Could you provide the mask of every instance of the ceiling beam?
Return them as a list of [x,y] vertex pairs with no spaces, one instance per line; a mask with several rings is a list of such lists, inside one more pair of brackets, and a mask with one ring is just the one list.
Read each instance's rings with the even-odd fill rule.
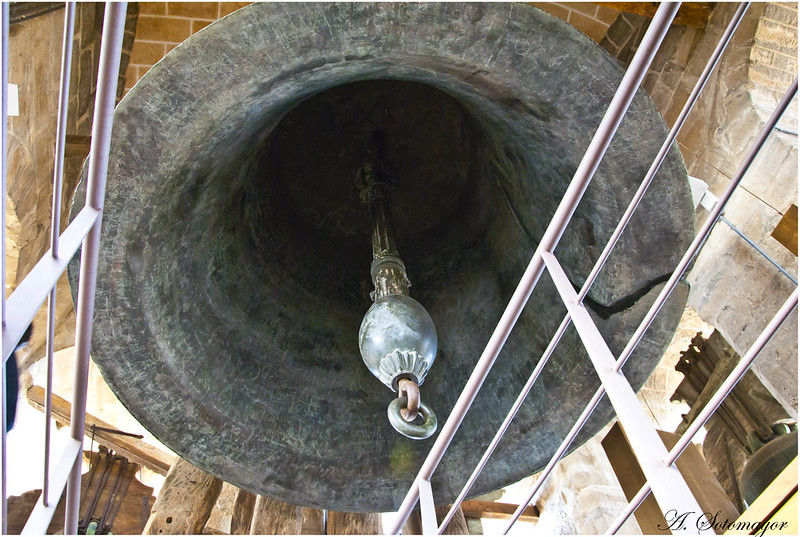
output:
[[[691,27],[704,29],[708,22],[711,11],[711,5],[707,2],[685,2],[681,6],[673,22],[675,24]],[[596,2],[597,5],[614,8],[619,11],[648,17],[652,18],[655,14],[659,5],[657,2]]]

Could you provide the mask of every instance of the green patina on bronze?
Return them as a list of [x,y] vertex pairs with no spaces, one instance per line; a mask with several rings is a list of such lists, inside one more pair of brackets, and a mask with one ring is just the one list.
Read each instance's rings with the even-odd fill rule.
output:
[[[124,405],[156,436],[190,462],[243,488],[296,504],[345,511],[390,511],[398,506],[434,439],[416,442],[397,435],[386,420],[386,405],[395,396],[366,370],[359,355],[357,336],[361,319],[371,303],[369,218],[355,184],[367,140],[380,131],[391,170],[393,220],[414,296],[429,311],[439,335],[439,356],[424,385],[424,398],[444,423],[528,262],[624,73],[621,67],[585,36],[531,6],[516,4],[263,4],[249,6],[199,32],[164,58],[130,91],[117,108],[110,160],[92,356]],[[620,351],[692,237],[692,208],[684,164],[674,149],[589,297],[601,330],[615,353]],[[541,469],[598,386],[597,379],[573,331],[568,332],[473,491],[483,494]],[[432,482],[438,503],[453,501],[565,313],[550,282],[543,277]],[[648,97],[640,92],[556,252],[574,283],[582,283],[668,131]],[[640,387],[667,345],[685,304],[686,288],[680,287],[624,370],[633,384]],[[611,416],[608,406],[600,406],[582,438],[596,432]]]

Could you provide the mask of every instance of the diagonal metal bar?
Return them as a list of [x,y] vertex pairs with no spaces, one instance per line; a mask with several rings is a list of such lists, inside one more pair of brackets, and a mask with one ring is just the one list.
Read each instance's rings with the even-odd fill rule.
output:
[[526,398],[571,322],[570,314],[567,314],[552,338],[518,397],[492,440],[483,455],[472,474],[464,486],[439,527],[438,533],[441,535],[450,522],[474,484],[514,418],[524,402]]
[[730,221],[723,215],[721,213],[718,220],[724,223],[750,246],[754,249],[763,257],[776,268],[794,284],[798,286],[798,281],[774,259],[761,248]]
[[572,318],[574,324],[599,377],[627,438],[657,501],[662,508],[676,509],[680,512],[703,512],[677,468],[663,463],[667,456],[667,451],[656,431],[637,399],[634,391],[621,371],[615,370],[615,359],[584,305],[579,302],[577,294],[561,266],[552,254],[544,253],[543,258],[553,281]]
[[540,473],[539,477],[524,501],[520,503],[518,508],[513,514],[504,530],[503,535],[507,534],[522,514],[527,506],[533,502],[536,495],[547,480],[557,464],[564,455],[585,424],[604,395],[605,391],[601,386],[595,393],[586,407],[551,458],[544,470]]
[[[69,474],[76,460],[80,462],[83,444],[82,440],[69,439],[54,469],[51,484],[53,490],[59,498],[66,485]],[[22,535],[45,535],[59,502],[50,502],[48,506],[38,500],[22,531]]]
[[417,501],[419,494],[419,480],[430,479],[434,472],[507,339],[544,269],[541,253],[553,250],[557,245],[595,172],[645,75],[649,66],[681,3],[663,3],[656,13],[597,130],[529,264],[464,388],[399,509],[395,521],[389,528],[389,533],[398,533]]
[[764,145],[777,123],[797,92],[798,86],[798,81],[796,77],[794,82],[786,93],[762,131],[745,159],[742,163],[703,226],[687,250],[670,278],[664,286],[619,357],[616,370],[620,370],[632,353],[656,316],[674,289],[688,267],[705,243],[720,215],[757,155]]
[[631,500],[626,508],[611,525],[606,533],[608,535],[616,534],[622,526],[648,496],[652,490],[649,483],[645,483],[635,496]]
[[[59,247],[64,157],[71,65],[75,12],[75,2],[66,2],[64,33],[62,49],[61,76],[59,95],[58,120],[56,137],[51,222],[51,255],[57,259],[59,255]],[[47,367],[46,372],[44,472],[43,485],[41,498],[45,506],[49,505],[50,444],[51,432],[51,412],[55,321],[56,285],[51,289],[48,299],[46,350]]]
[[[88,165],[86,205],[102,213],[103,208],[115,102],[126,14],[127,3],[106,2],[105,9],[92,131],[92,139]],[[74,396],[71,417],[71,437],[81,441],[84,435],[88,377],[96,283],[99,255],[101,224],[101,215],[87,235],[82,247],[76,317]],[[80,498],[81,468],[80,461],[75,462],[67,484],[66,499],[65,534],[77,534]]]
[[420,499],[419,497],[422,531],[423,535],[432,535],[437,533],[437,520],[435,510],[435,505],[430,481],[423,479],[420,483]]
[[[6,221],[7,175],[8,155],[7,150],[8,128],[8,109],[9,29],[9,3],[4,1],[0,7],[0,77],[0,170],[2,197],[2,207],[0,207],[2,234],[2,252],[0,256],[0,281],[2,285],[2,294],[0,298],[0,316],[3,333],[2,343],[5,348],[5,337],[7,300],[5,295],[6,283]],[[0,369],[0,404],[2,416],[0,426],[0,493],[0,530],[3,535],[7,534],[7,430],[8,417],[6,401],[7,397],[6,390],[6,357],[3,357]]]
[[578,294],[580,301],[584,299],[617,243],[661,166],[701,93],[745,13],[750,4],[748,1],[740,4],[697,82],[652,164],[605,247]]
[[82,241],[94,224],[99,215],[99,211],[90,207],[85,207],[73,220],[61,236],[61,244],[62,256],[56,258],[46,253],[18,286],[8,299],[9,309],[14,312],[14,316],[8,319],[2,330],[2,347],[4,362],[8,359],[15,347],[48,295],[51,288],[66,268],[71,258],[81,245]]

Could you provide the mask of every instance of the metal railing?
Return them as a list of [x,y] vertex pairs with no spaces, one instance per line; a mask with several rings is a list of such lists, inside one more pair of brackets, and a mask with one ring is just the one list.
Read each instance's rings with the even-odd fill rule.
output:
[[[639,204],[750,3],[742,3],[734,15],[653,163],[580,291],[576,293],[553,252],[594,173],[680,4],[666,3],[659,8],[606,113],[532,259],[473,372],[402,503],[388,533],[398,534],[412,510],[419,501],[424,534],[442,533],[464,500],[570,324],[574,324],[601,381],[601,385],[548,463],[525,500],[521,503],[504,530],[506,534],[532,501],[602,398],[607,395],[646,478],[646,482],[607,531],[615,533],[650,493],[658,502],[682,512],[702,512],[674,463],[692,439],[747,370],[763,347],[797,304],[797,289],[792,293],[756,342],[671,451],[667,451],[621,370],[656,316],[706,241],[726,204],[797,91],[796,79],[770,119],[732,181],[620,355],[615,359],[583,304],[584,299]],[[437,526],[430,480],[534,288],[545,267],[555,284],[568,312],[493,439],[441,524]]]
[[[688,511],[701,511],[674,463],[797,304],[796,289],[672,450],[667,451],[620,370],[699,251],[731,196],[797,90],[796,79],[718,203],[621,354],[615,359],[582,302],[639,204],[748,6],[745,2],[738,9],[666,140],[605,248],[580,291],[575,291],[553,253],[615,133],[680,5],[666,2],[659,8],[555,214],[473,372],[403,502],[389,533],[398,533],[414,506],[420,503],[424,533],[442,533],[471,488],[570,324],[574,325],[599,376],[602,384],[551,458],[529,494],[509,521],[507,532],[535,497],[603,397],[608,396],[647,480],[608,531],[614,534],[651,492],[659,502]],[[8,359],[43,302],[48,300],[45,476],[43,492],[22,532],[44,534],[53,516],[57,500],[66,487],[67,504],[65,534],[77,533],[87,382],[100,231],[111,130],[126,7],[124,3],[106,4],[88,173],[86,205],[63,232],[59,235],[64,141],[74,13],[74,4],[68,4],[66,12],[56,155],[50,249],[6,301],[2,299],[2,333],[3,365]],[[545,269],[553,281],[568,311],[500,428],[441,525],[437,524],[430,480]],[[77,314],[74,391],[69,442],[51,471],[49,447],[55,299],[56,282],[82,244]],[[0,140],[3,196],[5,200],[7,156],[8,3],[4,3],[0,15],[2,30],[2,118]],[[5,371],[2,367],[2,532],[7,534],[6,432]],[[2,211],[2,246],[5,253],[5,205]],[[3,254],[2,281],[5,289],[5,258]]]
[[[60,233],[62,179],[75,5],[67,2],[64,36],[56,147],[50,248],[8,298],[2,300],[2,332],[3,370],[2,388],[2,533],[7,534],[7,482],[5,365],[41,305],[48,300],[46,347],[47,357],[46,423],[43,491],[23,530],[23,534],[45,534],[65,486],[67,491],[66,500],[65,534],[76,534],[78,516],[92,318],[106,173],[127,3],[107,3],[105,9],[88,171],[86,204],[64,231]],[[70,439],[51,470],[50,443],[50,418],[56,285],[68,264],[82,246],[77,312],[74,394],[71,421]],[[9,7],[7,2],[2,5],[2,121],[1,159],[3,200],[6,200],[8,59]],[[3,209],[2,249],[5,253],[5,203]],[[3,255],[3,284],[5,288],[5,255]]]

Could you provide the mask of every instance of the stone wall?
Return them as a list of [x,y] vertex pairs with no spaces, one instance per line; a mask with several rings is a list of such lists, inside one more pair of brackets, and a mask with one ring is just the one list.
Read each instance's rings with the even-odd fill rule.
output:
[[[766,120],[798,72],[798,37],[797,33],[798,23],[798,9],[796,3],[769,3],[764,6],[763,12],[755,32],[753,45],[749,59],[750,64],[748,80],[748,85],[753,104]],[[782,125],[793,121],[796,131],[796,108],[788,112],[791,117],[782,119]]]
[[[65,10],[61,8],[13,23],[10,27],[10,50],[9,81],[19,87],[20,115],[9,119],[9,136],[7,249],[9,261],[6,272],[6,295],[10,294],[49,248],[57,116]],[[77,3],[76,9],[66,134],[88,137],[91,133],[103,16],[103,3]],[[74,310],[67,282],[64,276],[57,285],[55,350],[71,346],[74,341]],[[65,157],[64,166],[60,230],[67,227],[69,209],[85,155]],[[44,334],[46,310],[41,308],[34,320],[34,331],[29,345],[21,352],[22,370],[44,354]],[[125,68],[136,30],[138,6],[134,3],[129,5],[123,42],[122,73]],[[117,95],[123,95],[121,85]]]
[[[765,83],[759,75],[766,67],[764,63],[782,55],[775,49],[771,56],[763,52],[782,47],[789,48],[788,43],[777,38],[770,42],[762,37],[760,52],[752,47],[758,35],[787,36],[792,32],[767,32],[763,29],[778,26],[766,17],[775,11],[770,4],[753,4],[743,20],[678,139],[690,174],[708,183],[712,192],[719,195],[726,189],[772,111],[778,96],[785,92],[791,80],[785,74]],[[772,264],[725,225],[719,223],[687,277],[693,288],[689,300],[703,319],[716,327],[742,356],[794,288],[794,284],[777,270]],[[770,235],[784,214],[797,199],[797,136],[776,130],[769,139],[726,208],[724,216],[790,273],[797,274],[797,257]],[[666,71],[657,81],[651,94],[668,122],[676,117],[736,8],[735,4],[717,4],[708,27],[695,46],[696,51],[683,70]],[[792,416],[797,416],[797,321],[795,312],[754,365],[754,371]],[[696,226],[703,224],[709,213],[700,206],[696,213]],[[785,120],[791,124],[797,112],[792,110]]]

